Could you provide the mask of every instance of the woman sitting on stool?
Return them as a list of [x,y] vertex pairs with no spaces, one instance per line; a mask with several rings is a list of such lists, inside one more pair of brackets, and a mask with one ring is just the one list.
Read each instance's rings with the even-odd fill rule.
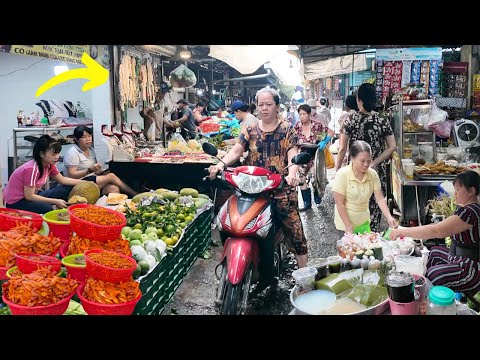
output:
[[66,170],[66,176],[75,179],[81,179],[95,182],[102,191],[103,196],[111,193],[118,193],[123,192],[134,197],[137,193],[121,180],[116,175],[112,173],[105,174],[101,165],[97,161],[95,151],[91,148],[92,142],[92,129],[83,125],[75,128],[74,133],[75,141],[75,145],[70,148],[66,153],[64,157],[64,162]]
[[480,290],[480,271],[479,252],[480,230],[480,205],[478,199],[480,184],[480,174],[470,170],[457,175],[454,181],[455,195],[457,206],[455,213],[439,223],[407,228],[400,227],[391,231],[390,238],[395,239],[401,236],[413,237],[419,239],[424,239],[452,237],[452,241],[450,249],[440,246],[433,246],[430,252],[427,264],[426,277],[435,285],[442,285],[450,288],[455,291],[461,291]]
[[[59,159],[62,146],[59,142],[48,135],[42,135],[36,142],[33,149],[33,159],[18,167],[12,174],[7,185],[4,190],[3,196],[7,208],[11,208],[29,211],[41,214],[44,214],[54,209],[54,205],[58,208],[67,208],[66,200],[73,186],[83,181],[80,180],[67,178],[61,175],[55,164]],[[41,190],[49,177],[59,184],[55,187],[48,190]]]

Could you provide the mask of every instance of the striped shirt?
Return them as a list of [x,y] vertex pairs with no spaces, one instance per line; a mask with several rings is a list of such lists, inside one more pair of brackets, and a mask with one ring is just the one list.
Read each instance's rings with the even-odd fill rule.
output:
[[459,246],[465,248],[478,248],[480,243],[480,204],[476,203],[466,205],[465,207],[458,207],[454,215],[459,216],[461,220],[470,225],[472,225],[471,229],[452,236],[452,240]]
[[16,169],[12,174],[3,192],[3,196],[6,204],[13,204],[23,199],[24,199],[24,186],[35,186],[35,193],[39,192],[45,183],[48,177],[57,175],[59,172],[56,166],[52,164],[45,168],[40,179],[40,175],[38,166],[35,160],[30,160]]

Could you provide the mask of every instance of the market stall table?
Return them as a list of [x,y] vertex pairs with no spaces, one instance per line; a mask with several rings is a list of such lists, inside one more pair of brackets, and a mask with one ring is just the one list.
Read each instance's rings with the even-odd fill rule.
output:
[[422,225],[422,212],[423,212],[428,200],[434,197],[437,193],[437,188],[446,178],[441,178],[429,180],[411,179],[407,178],[407,177],[402,169],[401,161],[397,154],[392,155],[390,178],[391,178],[391,194],[388,194],[389,201],[394,200],[402,214],[402,217],[405,222],[412,219],[417,219],[418,225]]
[[209,186],[202,180],[206,175],[205,169],[214,163],[213,159],[201,162],[192,162],[187,159],[183,159],[178,162],[158,162],[153,158],[149,159],[141,159],[132,162],[110,161],[110,170],[130,186],[137,191],[143,191],[142,186],[153,189],[161,188],[166,188],[174,190],[179,190],[186,187],[198,188],[200,192],[209,191]]

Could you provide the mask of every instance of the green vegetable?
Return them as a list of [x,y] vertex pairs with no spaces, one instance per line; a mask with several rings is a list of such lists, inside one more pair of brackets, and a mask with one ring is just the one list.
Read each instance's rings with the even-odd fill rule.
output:
[[73,300],[70,300],[69,305],[67,309],[63,315],[87,315],[87,314],[84,310],[81,304]]

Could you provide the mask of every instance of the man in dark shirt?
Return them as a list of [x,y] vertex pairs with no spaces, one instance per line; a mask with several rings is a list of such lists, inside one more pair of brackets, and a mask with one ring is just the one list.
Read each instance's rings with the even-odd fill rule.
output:
[[179,108],[182,112],[182,116],[174,122],[178,123],[182,128],[182,132],[186,138],[190,139],[194,139],[196,136],[196,129],[195,122],[192,110],[188,106],[188,101],[184,99],[180,99],[177,103]]

